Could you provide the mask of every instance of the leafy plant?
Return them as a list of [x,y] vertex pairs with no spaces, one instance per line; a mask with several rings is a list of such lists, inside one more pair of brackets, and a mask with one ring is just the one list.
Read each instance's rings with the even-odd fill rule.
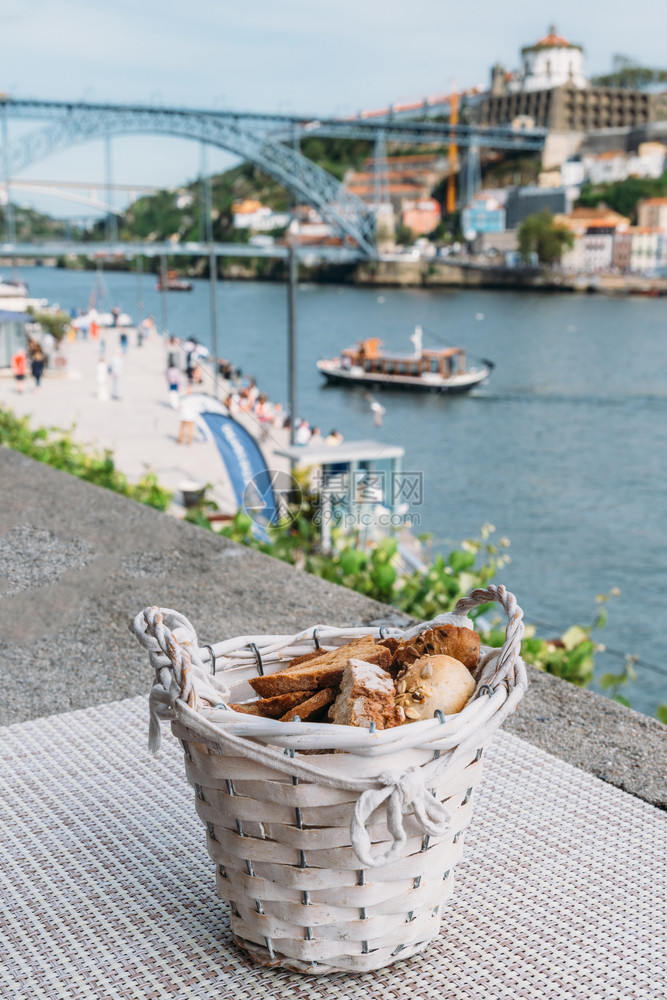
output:
[[52,312],[36,311],[33,307],[29,306],[28,311],[32,316],[35,322],[39,323],[42,328],[53,336],[59,343],[63,338],[70,324],[70,318],[68,314],[61,312]]

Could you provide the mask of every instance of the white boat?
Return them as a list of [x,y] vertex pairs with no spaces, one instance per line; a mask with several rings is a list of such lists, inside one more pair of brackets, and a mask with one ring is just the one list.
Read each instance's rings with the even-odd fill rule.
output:
[[467,361],[465,349],[458,347],[422,348],[422,329],[417,327],[411,339],[416,349],[410,354],[385,353],[382,349],[382,342],[377,338],[368,338],[357,343],[354,347],[343,350],[340,357],[317,361],[318,369],[328,382],[340,385],[358,385],[446,393],[459,393],[468,391],[486,381],[495,365],[487,359],[476,359],[471,363]]
[[6,279],[0,276],[0,297],[7,298],[13,298],[26,297],[28,293],[28,289],[25,281]]

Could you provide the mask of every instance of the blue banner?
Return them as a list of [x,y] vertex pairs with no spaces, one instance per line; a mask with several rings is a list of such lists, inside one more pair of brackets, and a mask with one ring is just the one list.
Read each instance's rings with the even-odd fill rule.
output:
[[201,420],[206,424],[220,454],[229,476],[239,508],[243,508],[253,520],[253,532],[263,540],[268,540],[266,525],[278,522],[278,513],[273,484],[273,477],[267,466],[261,450],[252,436],[244,427],[230,416],[208,411],[199,414]]

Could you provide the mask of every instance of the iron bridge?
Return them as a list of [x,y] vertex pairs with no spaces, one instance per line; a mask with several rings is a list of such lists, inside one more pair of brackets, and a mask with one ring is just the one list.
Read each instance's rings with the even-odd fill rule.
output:
[[[361,256],[376,256],[374,208],[353,194],[339,180],[300,153],[299,140],[312,136],[375,141],[377,149],[384,149],[388,141],[424,145],[452,145],[471,150],[486,148],[508,150],[539,151],[544,147],[546,129],[513,129],[509,127],[484,127],[395,118],[390,114],[370,121],[362,119],[323,119],[289,115],[153,106],[0,98],[4,137],[2,160],[7,188],[15,176],[33,164],[66,147],[92,140],[123,134],[151,133],[187,138],[223,149],[251,162],[313,208],[340,234],[349,250]],[[34,120],[47,123],[9,144],[6,140],[8,119]]]

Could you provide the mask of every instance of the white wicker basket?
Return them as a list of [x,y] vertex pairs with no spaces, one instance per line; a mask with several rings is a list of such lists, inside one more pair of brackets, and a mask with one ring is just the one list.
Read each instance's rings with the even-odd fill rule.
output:
[[385,629],[383,634],[406,638],[437,623],[468,624],[465,613],[479,604],[497,600],[509,616],[505,643],[501,649],[483,648],[476,674],[476,694],[461,712],[382,731],[319,723],[285,722],[237,713],[226,706],[254,696],[249,678],[281,669],[289,659],[318,647],[330,649],[379,629],[313,626],[295,636],[244,636],[200,648],[192,626],[180,613],[149,607],[135,618],[133,629],[157,673],[151,696],[150,748],[159,748],[159,719],[169,719],[185,750],[187,778],[195,789],[197,813],[206,825],[208,851],[216,865],[218,894],[230,903],[233,937],[258,963],[311,973],[366,972],[422,951],[438,933],[443,904],[452,891],[454,865],[462,853],[462,833],[471,819],[473,790],[481,775],[483,752],[495,730],[518,703],[528,684],[521,656],[522,612],[506,588],[491,586],[460,601],[454,612],[409,630]]

